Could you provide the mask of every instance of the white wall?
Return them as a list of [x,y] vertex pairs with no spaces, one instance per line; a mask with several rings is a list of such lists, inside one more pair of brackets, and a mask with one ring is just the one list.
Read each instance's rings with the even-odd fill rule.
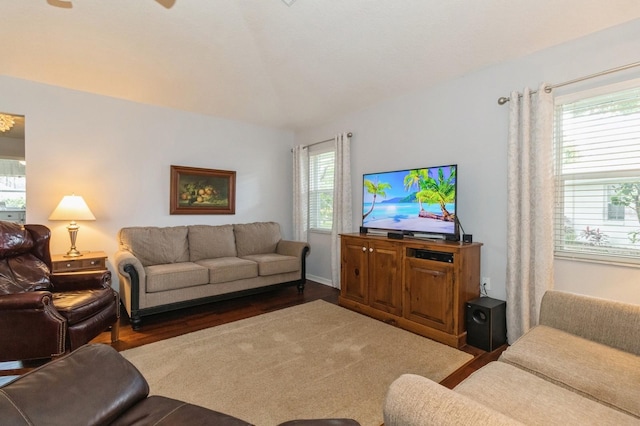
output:
[[[111,258],[117,249],[116,233],[124,226],[168,226],[190,224],[226,224],[268,220],[280,222],[285,237],[291,237],[291,148],[294,140],[291,132],[271,129],[219,118],[141,104],[0,76],[0,110],[24,115],[26,122],[27,198],[27,223],[42,223],[52,229],[51,250],[55,253],[67,252],[70,244],[65,222],[48,222],[48,217],[63,196],[72,193],[83,196],[97,218],[96,222],[80,222],[77,246],[79,250],[105,251]],[[236,215],[169,215],[170,164],[237,171]]]
[[[353,179],[354,232],[361,222],[362,173],[457,163],[459,204],[457,211],[466,232],[472,234],[475,241],[483,242],[481,274],[491,278],[490,296],[505,300],[506,259],[507,175],[506,153],[508,126],[508,105],[498,106],[497,98],[528,86],[537,88],[541,82],[557,83],[637,61],[640,48],[640,19],[635,21],[521,58],[494,66],[369,108],[337,119],[331,123],[296,133],[295,144],[305,144],[326,139],[337,132],[350,131],[354,133],[351,150]],[[556,288],[640,304],[640,269],[580,263],[569,261],[556,261]],[[323,263],[329,258],[318,253],[329,249],[327,237],[315,234],[309,262],[315,274],[330,279],[330,263]],[[589,86],[640,76],[640,68],[557,90],[556,94],[583,89]]]

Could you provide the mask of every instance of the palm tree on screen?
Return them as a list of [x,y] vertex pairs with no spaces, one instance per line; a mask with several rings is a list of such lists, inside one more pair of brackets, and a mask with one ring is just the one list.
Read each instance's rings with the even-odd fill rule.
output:
[[[404,186],[406,191],[410,191],[414,186],[418,192],[420,191],[421,183],[425,181],[428,177],[427,170],[425,169],[416,169],[408,171],[410,172],[405,176],[404,181]],[[419,202],[420,211],[424,211],[421,199],[417,198],[418,204]]]
[[448,221],[454,221],[453,215],[446,209],[446,204],[455,201],[456,179],[456,168],[452,169],[450,174],[446,179],[442,168],[439,168],[437,179],[433,177],[430,172],[429,175],[421,184],[421,191],[416,195],[417,199],[429,204],[439,204],[442,212],[442,219]]
[[377,196],[379,195],[386,198],[386,190],[391,188],[391,184],[383,182],[378,183],[377,178],[375,182],[367,179],[364,182],[364,186],[368,193],[373,195],[372,205],[368,212],[363,215],[363,220],[373,211],[375,204]]

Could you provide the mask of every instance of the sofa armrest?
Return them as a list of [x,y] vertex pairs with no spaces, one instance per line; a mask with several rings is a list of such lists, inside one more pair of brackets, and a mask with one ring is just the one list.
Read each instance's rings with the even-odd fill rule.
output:
[[125,277],[129,277],[129,273],[124,270],[127,265],[132,265],[136,270],[139,277],[144,278],[145,274],[144,268],[140,260],[129,251],[125,250],[120,250],[115,253],[114,259],[115,265],[117,270],[120,275],[124,275]]
[[278,254],[299,257],[306,256],[309,252],[310,247],[308,243],[300,241],[280,240],[277,245],[276,250],[277,255]]
[[98,425],[109,424],[122,413],[147,396],[149,391],[147,382],[135,367],[110,346],[101,344],[89,344],[81,347],[75,351],[31,371],[0,388],[0,418],[23,419],[23,424],[67,424]]
[[558,291],[547,291],[543,297],[540,312],[540,324],[561,330],[577,336],[631,353],[640,355],[640,305],[635,305],[593,297]]
[[139,318],[136,313],[140,308],[141,299],[144,304],[145,296],[144,292],[146,279],[146,274],[141,261],[130,252],[126,250],[119,250],[114,257],[115,266],[119,277],[119,284],[120,296],[129,315],[136,321],[135,328],[139,327]]
[[438,425],[449,426],[465,424],[516,425],[521,425],[521,423],[454,391],[444,387],[424,377],[411,374],[404,374],[394,381],[390,386],[385,399],[383,409],[385,426],[407,426]]
[[77,290],[110,288],[111,284],[111,271],[97,271],[93,272],[72,272],[52,274],[50,278],[53,287],[56,292],[73,291]]

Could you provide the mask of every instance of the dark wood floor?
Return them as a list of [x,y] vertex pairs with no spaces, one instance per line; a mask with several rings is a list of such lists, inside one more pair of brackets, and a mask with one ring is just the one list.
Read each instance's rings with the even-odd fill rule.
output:
[[[116,350],[121,351],[203,329],[320,299],[338,305],[339,290],[311,281],[307,281],[304,293],[300,295],[295,287],[288,287],[265,293],[184,309],[174,312],[145,317],[141,330],[133,332],[127,316],[123,314],[120,323],[120,340],[112,345]],[[473,359],[441,382],[444,386],[452,388],[477,369],[498,358],[506,346],[490,353],[466,345],[462,350],[474,355]],[[42,363],[35,362],[29,363],[0,363],[0,385],[12,378],[25,372]],[[110,344],[110,332],[106,331],[91,342]]]

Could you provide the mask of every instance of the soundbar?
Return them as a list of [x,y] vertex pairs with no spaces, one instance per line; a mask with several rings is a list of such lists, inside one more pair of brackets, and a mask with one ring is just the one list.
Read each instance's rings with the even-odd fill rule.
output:
[[453,263],[454,258],[452,253],[441,252],[429,250],[419,249],[415,251],[415,257],[417,258],[431,260],[439,262]]
[[396,239],[400,240],[404,238],[404,234],[400,232],[401,233],[395,232],[389,232],[387,235],[388,238],[392,239]]

